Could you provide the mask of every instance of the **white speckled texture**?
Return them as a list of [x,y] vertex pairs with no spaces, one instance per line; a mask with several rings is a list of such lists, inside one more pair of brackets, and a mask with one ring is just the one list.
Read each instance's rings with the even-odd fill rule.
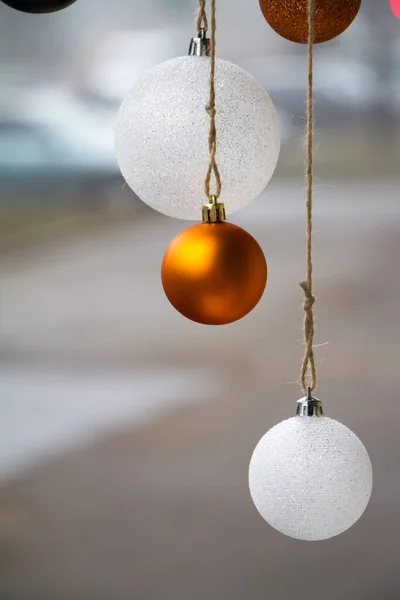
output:
[[357,436],[343,424],[327,417],[300,417],[296,416],[280,423],[266,433],[256,447],[250,462],[249,475],[250,492],[255,505],[263,518],[273,527],[282,533],[294,538],[310,541],[324,540],[340,534],[353,525],[363,513],[370,499],[373,479],[371,462],[364,446]]
[[[115,135],[115,149],[122,174],[133,191],[149,206],[169,216],[191,220],[201,220],[201,209],[205,200],[204,181],[209,159],[208,143],[209,117],[205,110],[209,95],[210,60],[206,57],[183,56],[162,63],[139,79],[121,105],[117,119]],[[217,58],[216,75],[216,92],[218,140],[217,159],[224,186],[219,200],[225,203],[228,214],[244,207],[258,196],[271,178],[276,166],[280,149],[280,133],[275,109],[267,93],[251,75],[232,63]]]

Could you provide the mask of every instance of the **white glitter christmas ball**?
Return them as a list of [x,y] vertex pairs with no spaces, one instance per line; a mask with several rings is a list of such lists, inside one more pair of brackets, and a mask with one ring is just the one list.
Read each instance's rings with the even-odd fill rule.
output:
[[357,436],[343,424],[327,417],[296,416],[280,423],[265,434],[256,447],[250,462],[249,475],[250,492],[254,503],[261,516],[273,527],[282,533],[294,538],[310,541],[324,540],[340,534],[353,525],[363,513],[371,496],[373,479],[371,462],[364,446]]
[[[126,181],[139,198],[154,209],[169,216],[191,220],[201,220],[202,205],[207,201],[204,190],[204,182],[209,160],[208,136],[210,121],[205,109],[209,99],[210,60],[206,57],[184,56],[160,64],[138,80],[123,102],[118,113],[115,135],[115,147],[120,169]],[[280,148],[280,136],[276,111],[267,93],[251,75],[232,63],[216,59],[217,159],[223,186],[220,202],[224,202],[228,215],[244,207],[258,196],[269,181],[277,164]]]

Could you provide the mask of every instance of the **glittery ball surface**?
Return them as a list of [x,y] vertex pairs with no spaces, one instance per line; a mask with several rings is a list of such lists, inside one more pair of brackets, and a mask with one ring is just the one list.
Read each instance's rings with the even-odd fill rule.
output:
[[[308,43],[308,0],[260,0],[260,5],[265,18],[274,30],[283,37],[293,42]],[[362,0],[315,0],[315,32],[314,43],[329,41],[344,32],[350,25],[358,14]]]
[[296,416],[280,423],[268,431],[255,448],[249,467],[249,483],[252,499],[261,516],[273,527],[282,533],[291,537],[308,541],[324,540],[340,534],[353,525],[363,513],[368,503],[372,490],[372,466],[366,449],[357,436],[343,424],[327,417],[300,417]]
[[[206,111],[209,95],[210,60],[206,57],[184,56],[161,63],[138,80],[123,102],[119,111],[115,131],[115,147],[120,169],[128,184],[141,200],[156,210],[172,217],[198,221],[201,217],[202,204],[207,200],[204,189],[204,182],[209,162],[209,146],[208,142],[210,119]],[[271,178],[278,160],[280,145],[280,135],[276,111],[267,93],[251,75],[232,63],[217,58],[216,65],[216,91],[217,159],[222,181],[222,192],[218,200],[224,203],[228,214],[245,207],[260,194]]]

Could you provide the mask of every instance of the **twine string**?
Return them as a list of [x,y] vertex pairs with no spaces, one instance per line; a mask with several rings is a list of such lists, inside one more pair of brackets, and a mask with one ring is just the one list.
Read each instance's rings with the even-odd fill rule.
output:
[[314,43],[315,25],[315,0],[308,0],[308,83],[307,106],[307,121],[306,138],[307,154],[306,171],[307,193],[307,279],[301,282],[300,286],[304,292],[305,298],[303,306],[305,312],[304,327],[305,353],[301,370],[300,382],[304,392],[313,391],[317,385],[317,376],[314,351],[314,341],[315,327],[314,310],[315,298],[313,294],[313,212],[313,157],[314,115],[313,82]]
[[[216,114],[216,101],[215,82],[216,60],[216,0],[211,0],[211,36],[210,59],[210,96],[209,101],[206,107],[206,111],[210,117],[209,144],[209,148],[210,158],[205,180],[205,192],[208,198],[214,197],[219,198],[222,187],[221,179],[216,159],[217,145]],[[216,188],[216,192],[211,192],[211,182],[212,174],[214,174]]]
[[208,29],[208,22],[206,10],[206,1],[208,0],[199,0],[199,7],[197,15],[197,31],[200,32],[202,28],[206,33]]

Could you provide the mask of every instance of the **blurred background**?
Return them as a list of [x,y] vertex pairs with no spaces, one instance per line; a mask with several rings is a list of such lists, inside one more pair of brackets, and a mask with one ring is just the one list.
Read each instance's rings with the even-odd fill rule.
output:
[[287,539],[264,524],[252,504],[247,487],[247,467],[253,448],[263,433],[277,422],[292,415],[301,392],[296,382],[302,357],[302,295],[297,283],[304,277],[305,211],[303,130],[305,122],[306,49],[279,38],[263,20],[257,1],[219,0],[218,54],[250,71],[267,88],[279,112],[283,142],[278,170],[262,197],[232,219],[259,239],[269,263],[269,284],[260,305],[243,321],[220,328],[201,327],[178,316],[164,297],[158,272],[167,243],[186,225],[155,213],[134,196],[119,174],[113,151],[113,124],[120,101],[140,74],[163,60],[186,53],[194,28],[195,0],[82,0],[58,14],[35,16],[19,13],[0,3],[0,600],[250,600],[273,599],[390,600],[400,599],[399,546],[398,542],[400,489],[398,465],[400,326],[398,316],[400,281],[397,263],[400,249],[400,22],[388,0],[364,0],[358,19],[342,37],[316,48],[316,138],[315,281],[320,398],[328,415],[346,423],[360,436],[371,454],[376,484],[368,511],[350,531],[330,541],[310,544]]

